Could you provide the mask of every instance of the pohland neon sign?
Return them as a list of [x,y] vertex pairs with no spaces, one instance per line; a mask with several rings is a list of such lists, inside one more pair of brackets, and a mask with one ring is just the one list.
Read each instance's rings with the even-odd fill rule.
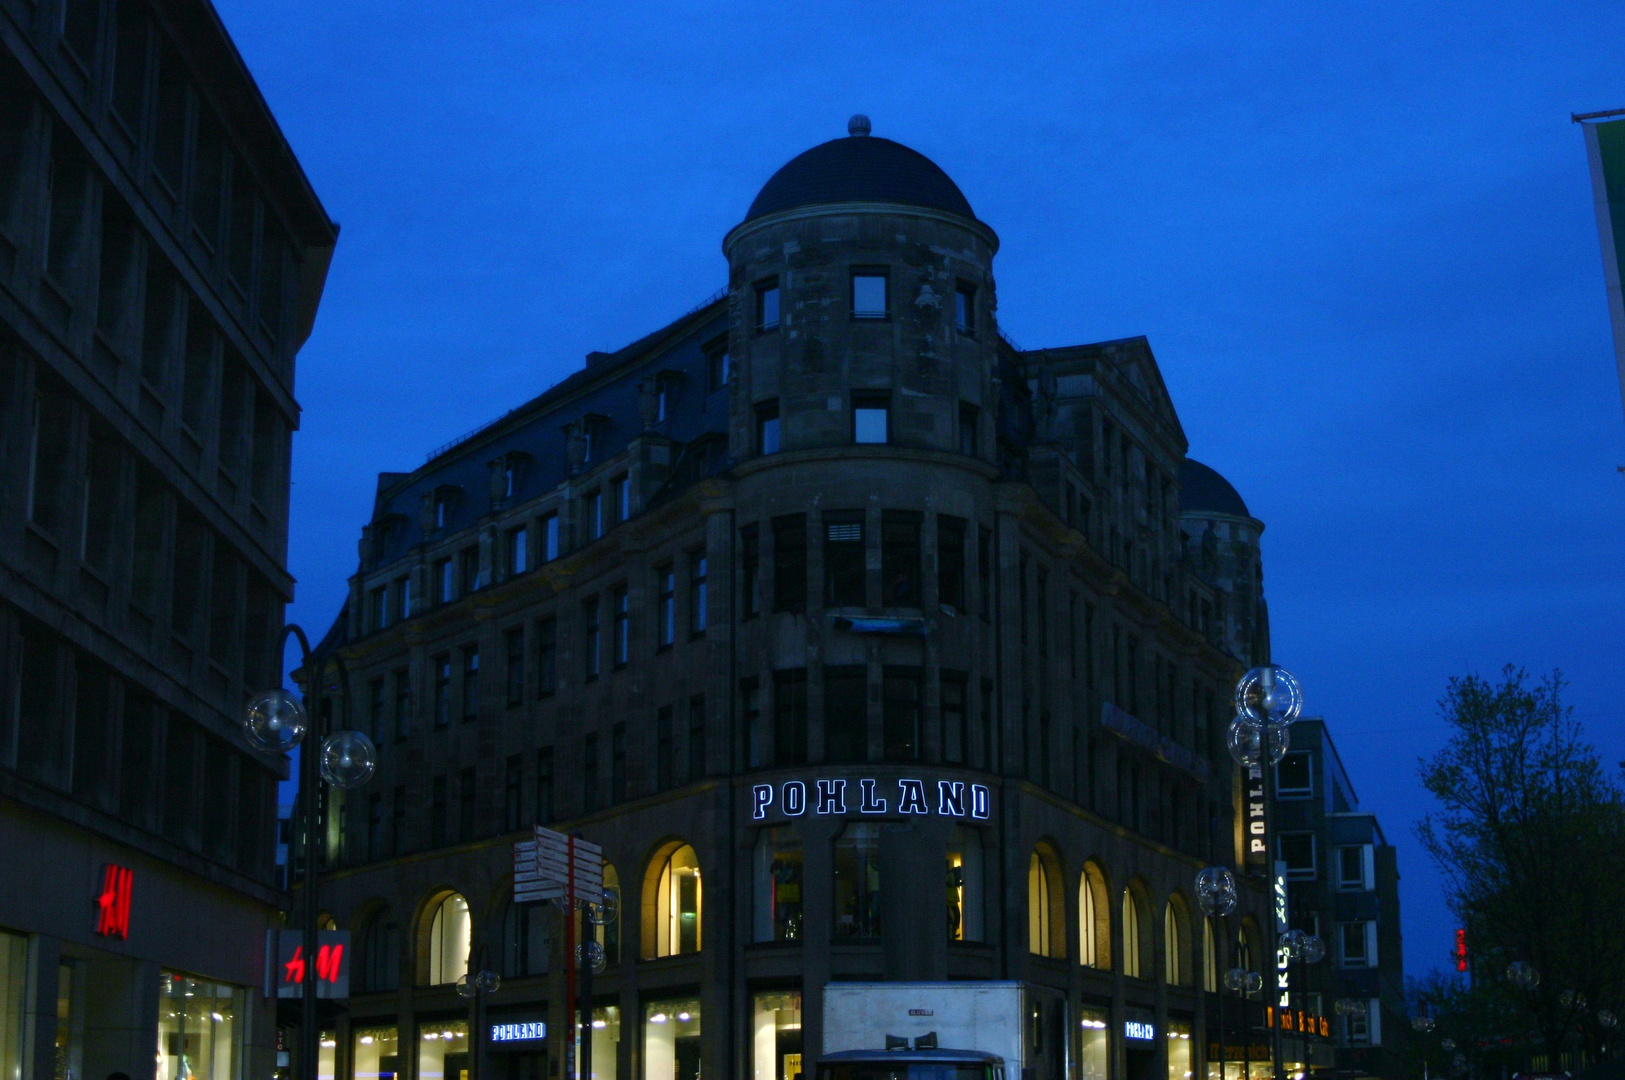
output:
[[[752,820],[764,820],[774,805],[785,817],[798,817],[810,812],[816,815],[843,815],[848,813],[847,792],[849,781],[845,779],[815,779],[810,793],[806,782],[797,780],[787,781],[780,785],[758,784],[752,787]],[[896,811],[891,810],[892,800],[879,795],[879,780],[868,778],[856,780],[858,789],[855,813],[877,815],[893,812],[905,815],[928,815],[933,812],[927,798],[926,780],[897,779]],[[987,785],[941,780],[936,783],[936,815],[986,820],[990,817],[991,794]]]

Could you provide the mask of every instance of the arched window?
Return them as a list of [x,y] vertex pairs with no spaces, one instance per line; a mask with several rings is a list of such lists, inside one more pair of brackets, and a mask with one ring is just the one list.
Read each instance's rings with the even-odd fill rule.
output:
[[1104,970],[1110,968],[1110,936],[1109,903],[1104,875],[1097,865],[1092,862],[1085,865],[1079,884],[1079,915],[1080,965]]
[[1030,854],[1028,880],[1028,909],[1029,953],[1049,957],[1065,957],[1064,907],[1060,897],[1060,877],[1057,859],[1047,845],[1041,844]]
[[1164,966],[1163,975],[1165,983],[1175,986],[1185,985],[1188,980],[1189,956],[1189,944],[1184,910],[1180,899],[1176,896],[1170,898],[1165,908],[1163,933],[1164,943]]
[[1122,894],[1122,910],[1123,960],[1122,969],[1125,976],[1138,978],[1143,976],[1141,946],[1141,925],[1139,901],[1131,887],[1125,887]]
[[471,921],[467,901],[456,892],[447,895],[435,905],[429,923],[427,967],[428,983],[432,985],[455,983],[467,973],[471,943]]
[[520,977],[544,974],[548,968],[549,944],[547,932],[548,905],[543,902],[518,904],[509,902],[505,908],[502,921],[501,962],[500,973],[505,977]]
[[358,992],[386,992],[398,989],[400,960],[399,947],[399,925],[388,908],[376,912],[366,924],[360,935],[353,971],[357,974]]
[[[621,914],[620,909],[621,889],[616,868],[611,863],[603,863],[603,879],[605,893],[615,895],[613,917],[603,921],[595,930],[596,939],[604,951],[606,964],[611,966],[618,965],[620,961],[621,931]],[[696,867],[695,873],[696,883],[698,880],[698,871]]]
[[1235,965],[1246,971],[1258,971],[1257,960],[1261,955],[1261,948],[1254,946],[1259,939],[1259,930],[1254,920],[1250,916],[1244,918],[1237,932],[1235,946]]
[[1203,924],[1203,989],[1209,993],[1217,993],[1219,989],[1219,978],[1217,948],[1217,940],[1212,919],[1205,918]]
[[983,941],[983,855],[980,831],[956,825],[950,835],[947,847],[946,872],[947,930],[950,941]]
[[699,951],[702,946],[702,890],[701,875],[696,853],[690,844],[669,845],[652,863],[650,878],[653,887],[644,889],[650,903],[645,908],[646,941],[653,947],[649,958],[683,955]]
[[753,940],[757,942],[796,942],[802,939],[803,911],[803,851],[801,841],[793,826],[762,829],[755,848],[754,876],[755,892]]

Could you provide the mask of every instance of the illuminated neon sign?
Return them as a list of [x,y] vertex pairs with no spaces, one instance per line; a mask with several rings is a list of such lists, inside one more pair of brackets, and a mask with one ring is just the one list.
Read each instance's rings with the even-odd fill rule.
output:
[[490,1027],[490,1042],[497,1043],[525,1042],[546,1039],[546,1024],[542,1021],[527,1021],[529,1022],[493,1023]]
[[759,784],[752,787],[752,820],[764,820],[774,807],[784,817],[798,817],[810,812],[817,816],[844,815],[850,812],[866,815],[894,813],[905,815],[935,815],[985,820],[991,816],[991,796],[989,786],[958,781],[938,780],[933,793],[925,780],[904,778],[895,781],[895,789],[881,787],[882,781],[870,778],[857,779],[855,791],[850,790],[851,781],[843,778],[813,780],[810,789],[806,781],[792,780],[779,785]]
[[96,898],[97,916],[95,931],[98,935],[128,940],[130,908],[133,885],[133,871],[128,868],[106,863],[104,867],[101,888]]
[[350,931],[319,931],[315,956],[311,959],[304,951],[301,931],[284,929],[268,931],[267,954],[267,994],[283,998],[299,998],[302,994],[302,987],[307,976],[313,976],[319,998],[343,999],[349,997],[350,952]]

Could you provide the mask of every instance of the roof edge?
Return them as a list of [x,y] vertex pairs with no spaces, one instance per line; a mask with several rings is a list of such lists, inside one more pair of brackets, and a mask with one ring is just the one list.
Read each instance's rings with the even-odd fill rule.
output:
[[721,242],[725,256],[731,247],[758,229],[806,218],[835,216],[841,214],[887,214],[911,216],[944,222],[973,232],[990,245],[993,255],[998,252],[1000,241],[993,229],[980,219],[910,204],[874,202],[839,202],[803,205],[746,220],[730,229]]

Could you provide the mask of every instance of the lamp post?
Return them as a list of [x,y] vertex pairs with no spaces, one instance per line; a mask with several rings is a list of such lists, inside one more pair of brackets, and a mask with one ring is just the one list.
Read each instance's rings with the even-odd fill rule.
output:
[[[474,1080],[486,1080],[486,1053],[487,1043],[486,1034],[485,1001],[487,996],[498,991],[501,985],[500,975],[483,967],[478,973],[471,975],[465,972],[456,982],[456,990],[460,996],[474,999]],[[482,946],[481,955],[483,961],[485,952]]]
[[[317,983],[318,925],[316,844],[321,818],[320,783],[343,791],[359,787],[369,780],[376,766],[376,750],[370,739],[361,731],[346,729],[323,735],[324,718],[319,703],[322,674],[329,656],[321,656],[321,671],[312,663],[316,659],[304,630],[296,624],[285,625],[276,655],[281,658],[290,634],[299,642],[304,679],[303,698],[318,701],[315,720],[317,741],[301,753],[299,791],[302,802],[300,844],[289,851],[303,850],[305,865],[303,909],[301,915],[303,968],[300,981],[302,1002],[299,1050],[299,1080],[316,1080],[319,1064],[319,1025],[317,1015]],[[242,721],[247,742],[263,751],[286,753],[303,742],[311,720],[305,703],[279,687],[257,695],[249,703]],[[345,723],[351,719],[349,673],[341,656],[330,654],[339,676],[340,714]]]
[[1250,1080],[1251,1042],[1246,1036],[1247,1026],[1245,1022],[1246,1004],[1246,996],[1263,991],[1264,981],[1260,973],[1247,970],[1239,966],[1233,966],[1226,971],[1224,977],[1224,987],[1238,995],[1243,1022],[1243,1030],[1245,1042],[1242,1054],[1242,1080]]
[[[1235,879],[1229,870],[1221,866],[1208,866],[1197,874],[1194,886],[1199,905],[1208,918],[1220,920],[1221,931],[1219,935],[1224,956],[1214,959],[1221,965],[1228,960],[1227,934],[1221,930],[1225,925],[1222,920],[1234,910],[1237,901]],[[1220,1080],[1225,1080],[1226,1056],[1224,1037],[1223,1008],[1224,998],[1221,992],[1218,996],[1218,1017],[1220,1060]]]
[[[1411,1023],[1414,1030],[1425,1037],[1434,1029],[1435,1023],[1434,1018],[1429,1014],[1424,1012],[1412,1018]],[[1423,1080],[1428,1080],[1428,1067],[1427,1044],[1424,1037],[1423,1049],[1424,1067]],[[1346,1003],[1340,1000],[1337,1005],[1341,1006]],[[1340,1016],[1343,1010],[1338,1009]]]
[[1274,795],[1273,766],[1281,760],[1290,745],[1290,727],[1302,710],[1303,691],[1296,678],[1283,668],[1267,664],[1250,670],[1238,681],[1235,692],[1236,717],[1230,725],[1227,742],[1231,755],[1244,769],[1260,771],[1260,838],[1273,909],[1268,931],[1269,953],[1275,966],[1274,1014],[1276,1021],[1271,1027],[1271,1053],[1275,1080],[1286,1080],[1284,1062],[1282,1057],[1280,971],[1283,966],[1279,936],[1284,914],[1285,896],[1277,894],[1272,826],[1270,810]]

